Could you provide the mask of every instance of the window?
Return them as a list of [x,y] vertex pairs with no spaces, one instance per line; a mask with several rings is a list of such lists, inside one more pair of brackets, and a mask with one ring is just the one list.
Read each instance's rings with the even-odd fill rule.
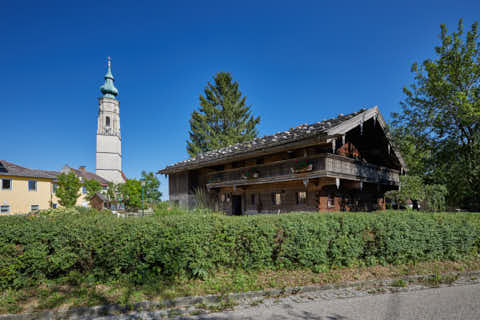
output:
[[251,205],[255,205],[255,194],[251,194]]
[[232,162],[232,168],[240,168],[245,166],[245,162],[243,161],[235,161],[237,162]]
[[328,197],[328,207],[331,208],[335,207],[335,198],[333,194],[329,194]]
[[33,180],[29,180],[28,183],[28,190],[31,191],[36,191],[37,189],[37,181]]
[[87,189],[84,185],[82,188],[82,193],[85,194],[87,193]]
[[272,204],[275,205],[281,205],[281,195],[278,191],[277,193],[272,193]]
[[107,116],[106,119],[106,127],[110,127],[110,117]]
[[0,213],[9,213],[10,211],[10,206],[8,205],[1,205],[0,208]]
[[304,191],[300,191],[302,192],[296,192],[296,203],[299,204],[304,204],[306,203],[307,193]]
[[288,159],[291,159],[296,158],[296,151],[292,150],[290,150],[286,153],[288,154]]
[[41,210],[40,209],[39,205],[31,205],[31,211],[33,212]]
[[57,203],[53,203],[52,205],[53,209],[56,209],[57,207]]
[[260,165],[264,164],[264,158],[263,157],[261,158],[257,158],[256,160],[256,164],[258,165]]
[[211,167],[212,170],[217,171],[222,171],[226,168],[225,167],[224,165],[218,165],[220,166],[215,166]]
[[2,190],[11,190],[12,186],[12,180],[10,179],[2,179]]
[[52,192],[55,194],[58,188],[58,185],[57,184],[53,184],[52,187]]

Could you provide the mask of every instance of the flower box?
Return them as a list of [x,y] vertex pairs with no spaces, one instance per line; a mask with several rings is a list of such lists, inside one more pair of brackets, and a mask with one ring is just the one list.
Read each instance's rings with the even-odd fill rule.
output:
[[290,169],[292,174],[302,173],[312,171],[313,167],[313,165],[311,164],[307,164],[303,166],[301,166],[291,167]]
[[241,176],[242,179],[255,179],[259,177],[259,172],[255,170],[251,169],[253,170],[248,170],[242,173]]

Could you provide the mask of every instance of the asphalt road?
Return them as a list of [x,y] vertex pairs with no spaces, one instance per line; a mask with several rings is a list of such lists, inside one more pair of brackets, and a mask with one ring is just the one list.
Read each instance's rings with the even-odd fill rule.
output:
[[333,320],[345,320],[349,319],[374,320],[406,320],[415,319],[456,320],[454,319],[480,320],[480,284],[472,285],[439,288],[391,294],[382,294],[370,296],[330,300],[319,300],[303,303],[280,303],[270,306],[259,306],[232,311],[191,317],[184,317],[180,319],[218,320],[229,319],[261,319],[284,320],[290,319]]
[[[308,296],[304,299],[298,299],[294,296],[289,296],[276,300],[267,300],[263,303],[253,307],[249,305],[237,306],[234,311],[214,313],[192,316],[178,316],[173,319],[190,320],[248,320],[252,319],[283,320],[295,319],[306,320],[415,320],[423,319],[428,320],[480,320],[480,283],[465,285],[458,285],[450,287],[433,288],[393,293],[359,295],[355,297],[324,299],[314,295]],[[165,319],[165,313],[161,311],[144,311],[87,319],[105,320],[148,320]]]

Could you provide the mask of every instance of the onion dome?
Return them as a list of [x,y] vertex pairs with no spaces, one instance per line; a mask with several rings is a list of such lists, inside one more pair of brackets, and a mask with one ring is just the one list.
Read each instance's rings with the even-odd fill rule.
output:
[[115,98],[118,94],[119,93],[117,89],[114,85],[114,79],[113,75],[111,71],[111,61],[109,56],[108,59],[108,64],[107,62],[108,67],[107,72],[104,77],[105,81],[105,82],[100,88],[100,90],[104,96],[105,97],[112,98],[116,99]]

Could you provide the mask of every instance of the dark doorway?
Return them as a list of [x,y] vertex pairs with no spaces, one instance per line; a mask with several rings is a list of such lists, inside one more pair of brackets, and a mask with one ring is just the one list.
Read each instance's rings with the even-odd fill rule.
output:
[[235,215],[242,215],[242,196],[238,195],[233,195],[232,198],[232,214]]

